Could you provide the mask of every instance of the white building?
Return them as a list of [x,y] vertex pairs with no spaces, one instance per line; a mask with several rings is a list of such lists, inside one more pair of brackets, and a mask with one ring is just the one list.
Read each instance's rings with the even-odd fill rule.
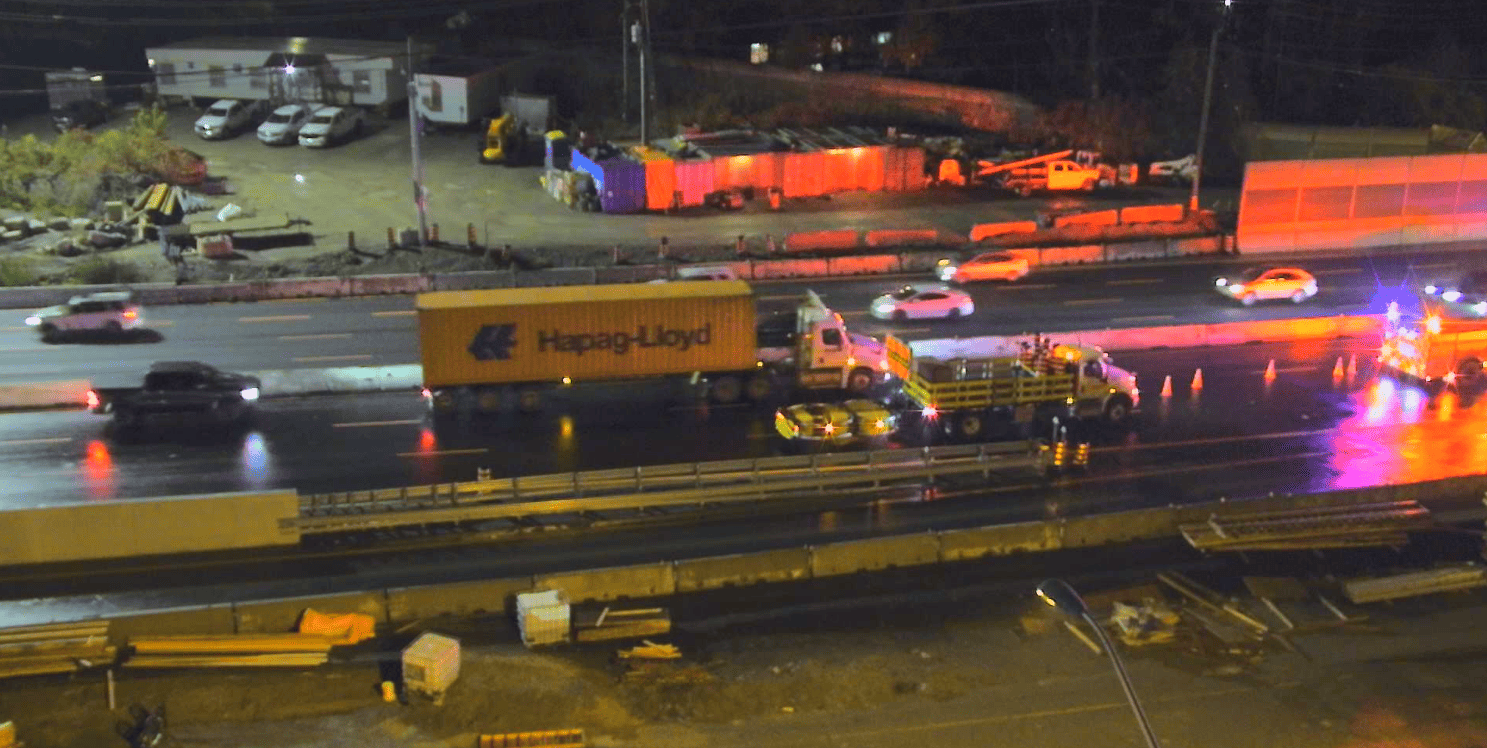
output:
[[[216,37],[177,42],[145,50],[160,96],[213,100],[218,99],[269,100],[276,103],[298,102],[385,108],[407,99],[408,51],[406,43],[295,37],[290,38]],[[415,46],[415,55],[427,57],[426,47]]]

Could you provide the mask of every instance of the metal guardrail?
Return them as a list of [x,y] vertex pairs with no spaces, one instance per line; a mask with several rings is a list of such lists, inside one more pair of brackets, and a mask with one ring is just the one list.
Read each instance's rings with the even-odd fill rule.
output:
[[981,474],[988,479],[995,471],[1041,469],[1045,452],[1039,442],[1013,442],[718,461],[577,472],[356,492],[302,496],[300,517],[281,521],[281,526],[305,534],[361,531],[431,524],[507,519],[545,515],[765,500],[795,493],[873,489],[950,475]]
[[1248,551],[1334,548],[1405,544],[1408,540],[1407,532],[1430,528],[1434,523],[1430,510],[1413,500],[1325,507],[1262,513],[1241,513],[1214,515],[1204,522],[1183,524],[1178,529],[1193,549],[1208,551]]

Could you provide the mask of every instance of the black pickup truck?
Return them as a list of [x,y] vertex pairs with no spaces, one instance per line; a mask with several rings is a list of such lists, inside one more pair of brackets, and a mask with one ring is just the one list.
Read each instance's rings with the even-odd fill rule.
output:
[[221,371],[209,365],[197,362],[160,362],[152,365],[141,386],[127,387],[96,387],[88,393],[88,406],[93,413],[112,414],[117,423],[125,426],[138,424],[143,418],[154,415],[200,414],[222,422],[240,420],[249,416],[260,393],[261,382],[256,377]]

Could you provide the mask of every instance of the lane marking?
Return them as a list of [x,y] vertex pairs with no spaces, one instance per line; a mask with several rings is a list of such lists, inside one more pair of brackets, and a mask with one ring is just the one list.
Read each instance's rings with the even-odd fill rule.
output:
[[292,359],[295,362],[305,363],[318,362],[361,360],[368,360],[374,357],[370,354],[354,354],[350,355],[297,357]]
[[419,419],[408,419],[406,420],[394,420],[359,422],[337,423],[331,425],[336,428],[377,427],[385,426],[418,425],[424,422]]
[[376,311],[371,313],[372,316],[377,317],[410,316],[416,315],[416,310],[393,310],[391,311]]
[[[328,302],[331,297],[301,297],[299,298],[265,299],[258,300],[258,303],[307,303]],[[345,298],[358,298],[356,297],[342,297]]]
[[1155,284],[1165,282],[1161,279],[1127,279],[1125,280],[1116,280],[1106,281],[1105,285],[1109,286],[1132,285]]
[[802,299],[803,295],[793,295],[774,295],[760,296],[756,297],[756,301],[794,301]]
[[237,321],[247,323],[277,322],[294,321],[301,321],[310,319],[311,315],[277,315],[275,316],[241,317]]
[[[1289,367],[1277,367],[1275,371],[1279,373],[1304,372],[1319,372],[1323,370],[1324,366],[1293,366]],[[1256,374],[1264,374],[1266,370],[1256,370],[1249,373]],[[1330,368],[1326,370],[1330,372]]]
[[1411,265],[1411,269],[1437,269],[1456,268],[1460,267],[1460,263],[1436,263],[1432,264]]
[[1176,318],[1172,315],[1154,315],[1150,316],[1145,316],[1123,317],[1113,318],[1110,322],[1143,322],[1166,321],[1174,320]]
[[845,312],[838,312],[841,316],[846,317],[856,317],[865,316],[870,313],[866,311],[847,311]]
[[415,458],[420,457],[429,457],[445,455],[482,454],[490,451],[486,448],[471,448],[467,449],[457,449],[414,452],[406,452],[398,453],[398,456],[403,457]]
[[1113,304],[1123,302],[1123,298],[1103,298],[1099,299],[1070,300],[1062,302],[1065,306],[1085,306],[1092,305]]
[[53,438],[11,439],[12,440],[0,440],[0,445],[7,445],[12,446],[21,445],[44,444],[53,444],[68,443],[74,440],[69,437],[55,437]]
[[7,332],[20,332],[29,330],[33,330],[36,328],[29,326],[11,326],[0,328],[0,330]]
[[895,332],[907,334],[920,333],[926,333],[930,332],[934,329],[930,327],[912,327],[908,328],[900,328],[895,330]]
[[0,354],[31,353],[56,350],[64,350],[59,346],[36,346],[34,347],[12,348],[4,349],[0,349]]
[[1311,271],[1314,276],[1334,275],[1359,274],[1366,272],[1361,268],[1340,268],[1338,269],[1322,269]]
[[146,329],[164,327],[171,327],[176,323],[172,320],[163,320],[157,321],[151,320],[142,325]]
[[1008,291],[1017,290],[1034,290],[1055,288],[1057,284],[1028,284],[1020,285],[1007,285],[999,286],[997,290],[1004,290]]
[[325,334],[283,335],[277,337],[282,341],[307,340],[344,339],[352,338],[352,333],[327,333]]

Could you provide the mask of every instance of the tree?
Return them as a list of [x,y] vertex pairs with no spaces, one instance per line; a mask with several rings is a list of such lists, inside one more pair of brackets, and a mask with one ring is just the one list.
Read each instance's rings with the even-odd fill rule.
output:
[[1152,150],[1153,140],[1152,120],[1149,102],[1115,96],[1105,96],[1093,101],[1065,101],[1057,105],[1044,117],[1044,129],[1047,134],[1069,147],[1098,150],[1107,160],[1122,162],[1132,161],[1145,156]]
[[912,70],[924,66],[931,57],[938,50],[941,36],[932,18],[925,14],[911,14],[902,19],[888,43],[879,46],[884,65],[901,67],[905,70]]

